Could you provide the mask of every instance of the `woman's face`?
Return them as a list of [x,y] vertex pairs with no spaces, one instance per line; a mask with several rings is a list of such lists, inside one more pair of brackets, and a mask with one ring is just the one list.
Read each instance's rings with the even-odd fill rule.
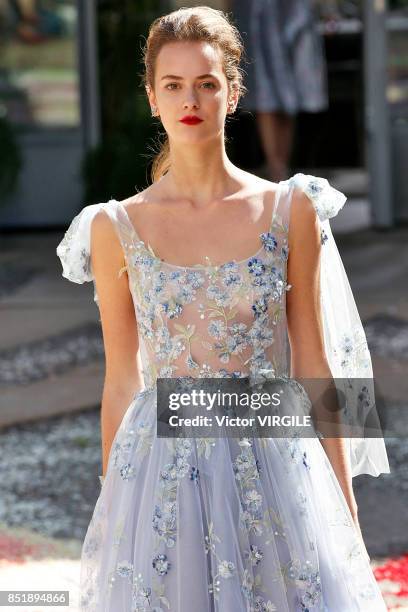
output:
[[[235,111],[236,99],[233,91],[229,94],[228,83],[222,67],[220,51],[207,42],[195,41],[166,43],[159,52],[155,68],[154,92],[147,91],[151,105],[155,106],[171,142],[199,143],[223,134],[227,111]],[[181,122],[182,118],[189,115],[197,116],[203,121],[192,126]]]

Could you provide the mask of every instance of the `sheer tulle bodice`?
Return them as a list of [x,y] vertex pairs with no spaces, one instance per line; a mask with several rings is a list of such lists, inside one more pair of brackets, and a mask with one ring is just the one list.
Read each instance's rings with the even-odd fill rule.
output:
[[145,367],[145,383],[150,386],[158,377],[188,376],[197,377],[223,377],[256,375],[258,370],[268,370],[272,373],[287,372],[285,309],[287,245],[287,217],[280,214],[279,197],[277,192],[273,217],[268,231],[260,234],[260,248],[254,255],[240,261],[232,260],[219,265],[180,266],[162,261],[139,238],[123,205],[115,200],[110,201],[109,213],[120,230],[120,236],[126,257],[128,274],[134,294],[143,360]]

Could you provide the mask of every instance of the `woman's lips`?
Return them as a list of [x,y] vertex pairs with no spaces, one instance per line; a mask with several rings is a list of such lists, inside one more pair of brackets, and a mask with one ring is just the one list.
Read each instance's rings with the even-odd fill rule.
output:
[[202,120],[200,118],[196,117],[187,117],[180,120],[180,121],[188,125],[194,125],[202,122]]

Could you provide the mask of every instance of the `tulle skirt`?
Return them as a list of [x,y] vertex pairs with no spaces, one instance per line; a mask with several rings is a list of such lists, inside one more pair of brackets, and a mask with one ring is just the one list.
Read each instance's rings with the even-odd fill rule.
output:
[[137,393],[124,416],[111,447],[106,476],[83,543],[81,563],[80,608],[83,612],[179,612],[326,611],[330,612],[385,611],[386,607],[370,566],[368,554],[354,524],[345,499],[319,438],[158,438],[156,434],[156,385]]

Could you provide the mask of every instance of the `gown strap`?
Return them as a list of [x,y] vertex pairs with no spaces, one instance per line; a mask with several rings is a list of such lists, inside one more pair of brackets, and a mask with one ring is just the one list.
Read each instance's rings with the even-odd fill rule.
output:
[[104,207],[104,209],[108,215],[113,225],[122,247],[124,255],[124,266],[119,271],[119,277],[128,267],[129,254],[134,245],[141,241],[131,221],[124,205],[119,200],[111,199]]
[[133,223],[130,218],[125,206],[124,206],[122,202],[116,200],[112,200],[115,205],[114,211],[117,224],[119,230],[122,238],[131,243],[134,244],[143,242],[139,236],[137,231]]
[[274,226],[277,226],[288,233],[289,226],[290,208],[292,198],[293,188],[292,184],[287,181],[279,181],[276,193],[276,199],[271,222],[271,231]]
[[129,250],[129,246],[135,242],[138,237],[123,204],[115,199],[111,199],[104,207],[104,209],[108,215],[114,227],[125,253]]

